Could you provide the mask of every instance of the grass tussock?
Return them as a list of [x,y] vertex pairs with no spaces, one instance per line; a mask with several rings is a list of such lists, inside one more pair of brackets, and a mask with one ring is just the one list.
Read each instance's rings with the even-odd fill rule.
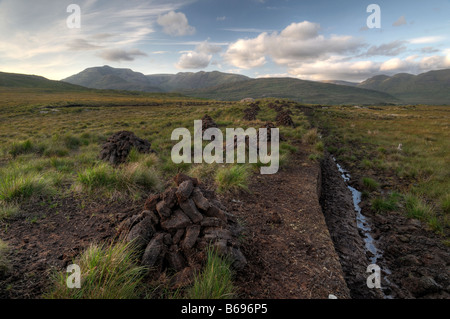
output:
[[376,191],[379,187],[380,186],[378,182],[371,178],[367,177],[363,177],[362,182],[365,189],[369,191]]
[[244,190],[245,191],[249,191],[248,186],[248,181],[251,173],[251,169],[246,165],[234,165],[230,166],[228,165],[221,168],[216,172],[215,181],[219,192],[234,191]]
[[19,205],[18,205],[14,203],[0,203],[0,221],[9,219],[19,215],[20,211]]
[[303,135],[302,139],[305,144],[314,145],[319,142],[319,136],[317,128],[313,128],[309,130]]
[[11,203],[29,199],[35,197],[44,197],[56,194],[51,179],[39,174],[28,174],[18,173],[16,174],[9,174],[1,177],[0,184],[0,203]]
[[69,273],[63,273],[55,275],[53,287],[51,291],[44,295],[44,298],[51,299],[134,299],[139,297],[142,293],[140,289],[142,280],[146,273],[146,268],[137,265],[137,261],[136,254],[130,245],[122,242],[107,246],[93,244],[83,252],[74,262],[81,269],[81,288],[67,288],[67,280],[70,275]]
[[190,299],[231,299],[236,297],[236,290],[233,284],[233,274],[231,268],[231,262],[227,257],[221,256],[213,249],[211,247],[208,251],[206,264],[202,272],[198,275],[196,277],[193,284],[185,293],[185,298]]
[[129,194],[149,191],[152,190],[158,190],[161,188],[160,177],[156,171],[147,167],[141,163],[131,163],[117,168],[113,167],[106,163],[101,162],[78,173],[77,181],[82,190],[91,193],[112,193],[116,192]]
[[372,209],[378,213],[385,213],[397,210],[399,207],[401,196],[398,192],[394,192],[385,197],[378,197],[372,200],[371,205],[372,205]]

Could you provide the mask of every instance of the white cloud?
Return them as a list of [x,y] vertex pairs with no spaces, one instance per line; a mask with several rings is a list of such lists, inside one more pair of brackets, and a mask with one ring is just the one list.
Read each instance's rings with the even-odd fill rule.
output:
[[261,33],[257,38],[251,39],[240,39],[234,43],[230,44],[224,56],[226,61],[234,66],[244,69],[248,69],[263,66],[266,62],[265,53],[266,55],[266,45],[265,40],[267,36],[267,33]]
[[346,61],[339,57],[335,56],[325,60],[305,63],[298,67],[289,69],[291,75],[302,79],[318,81],[327,80],[335,80],[360,81],[364,80],[373,75],[379,70],[379,64],[375,62],[364,60],[366,61]]
[[179,69],[199,69],[206,68],[209,64],[211,62],[212,56],[204,53],[194,52],[196,51],[190,51],[192,52],[185,53],[181,56],[178,62],[175,66]]
[[267,74],[257,75],[256,78],[281,78],[292,77],[292,75],[287,73],[277,73],[273,74]]
[[157,20],[158,24],[163,27],[164,32],[172,36],[178,36],[191,35],[195,33],[195,28],[189,25],[188,20],[184,13],[180,12],[170,11],[169,13],[159,16]]
[[[184,54],[182,54],[178,62],[175,66],[179,69],[200,69],[208,67],[211,61],[214,54],[219,53],[223,48],[219,45],[210,43],[206,40],[197,44],[194,51],[179,51]],[[214,64],[216,65],[220,65],[220,61],[215,61]]]
[[420,37],[411,39],[408,41],[412,44],[427,44],[440,42],[446,39],[444,36],[429,36],[427,37]]
[[217,21],[225,21],[227,19],[226,16],[219,16],[221,17],[217,17],[216,20]]
[[152,54],[164,54],[169,53],[169,51],[153,51]]
[[416,55],[409,56],[403,59],[397,58],[393,58],[383,62],[376,62],[367,60],[357,61],[349,61],[337,56],[332,57],[326,60],[304,63],[298,67],[289,69],[289,73],[293,76],[303,79],[318,81],[327,80],[343,80],[359,82],[375,75],[385,74],[386,75],[393,75],[399,73],[406,73],[417,74],[433,70],[444,69],[450,67],[450,50],[443,56],[438,55],[427,57],[423,57]]
[[218,45],[208,43],[208,41],[204,41],[197,45],[195,51],[201,53],[209,54],[213,54],[218,53],[222,51],[222,47]]
[[91,0],[77,0],[76,4],[80,5],[82,17],[80,29],[69,29],[66,24],[66,19],[71,14],[66,12],[66,7],[74,1],[70,0],[55,1],[51,0],[29,1],[23,0],[0,0],[0,58],[3,70],[40,74],[53,79],[59,79],[70,75],[79,70],[81,66],[88,67],[98,63],[98,58],[95,53],[97,49],[114,49],[138,47],[155,32],[154,27],[159,16],[171,11],[177,10],[187,3],[194,0],[183,1],[179,0],[155,0],[148,2],[133,0],[124,1],[118,0],[101,1]]
[[224,56],[227,61],[234,66],[246,69],[263,66],[269,57],[276,63],[280,65],[296,65],[300,63],[321,59],[325,59],[333,54],[339,54],[355,52],[363,46],[362,41],[351,36],[343,36],[333,35],[327,38],[319,33],[320,25],[312,22],[305,21],[300,23],[293,23],[279,33],[277,32],[270,33],[264,32],[260,34],[255,38],[249,39],[240,39],[230,45]]
[[388,60],[381,64],[380,69],[380,71],[393,71],[397,72],[398,71],[402,71],[406,69],[407,65],[408,65],[406,61],[402,60],[399,58],[394,58],[389,60]]

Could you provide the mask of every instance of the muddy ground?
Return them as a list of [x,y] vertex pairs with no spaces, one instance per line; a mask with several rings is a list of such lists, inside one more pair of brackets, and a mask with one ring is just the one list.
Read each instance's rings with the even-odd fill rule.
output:
[[345,278],[351,293],[351,298],[359,298],[368,299],[381,298],[380,292],[375,289],[368,289],[366,281],[369,274],[365,271],[370,264],[365,249],[365,243],[358,229],[356,219],[356,212],[354,208],[352,195],[338,170],[336,165],[330,155],[326,154],[322,162],[322,188],[320,200],[328,228],[330,232],[343,269]]
[[[326,157],[322,165],[307,158],[310,152],[307,146],[297,144],[298,152],[293,154],[288,166],[283,168],[275,175],[254,175],[249,184],[250,193],[222,194],[218,197],[231,213],[237,216],[244,229],[241,248],[249,264],[235,276],[239,298],[253,299],[260,298],[327,298],[331,294],[341,298],[382,298],[387,296],[394,298],[450,298],[450,248],[442,244],[443,238],[433,233],[418,221],[394,212],[382,215],[372,213],[367,202],[362,202],[362,213],[369,217],[378,249],[383,252],[383,257],[378,262],[381,268],[391,270],[391,274],[382,273],[384,292],[367,288],[366,281],[370,255],[364,249],[364,244],[355,222],[355,215],[350,194],[333,163]],[[117,227],[124,218],[141,212],[145,200],[134,202],[118,202],[103,200],[88,204],[83,199],[70,196],[50,202],[38,201],[21,206],[22,215],[13,220],[0,222],[0,238],[12,248],[9,257],[12,270],[0,279],[0,299],[38,299],[49,288],[50,276],[56,271],[63,271],[76,255],[93,242],[107,242],[114,239]],[[352,172],[353,187],[358,188],[359,172]]]
[[[352,195],[330,155],[328,153],[322,163],[323,185],[321,202],[328,226],[341,261],[347,282],[353,298],[391,298],[396,299],[415,298],[446,299],[450,298],[450,248],[443,244],[444,237],[436,234],[424,224],[415,219],[408,218],[400,212],[393,212],[382,214],[375,214],[370,206],[370,201],[363,199],[360,205],[362,214],[367,217],[372,229],[371,235],[381,256],[377,261],[377,265],[381,267],[382,290],[369,290],[355,278],[367,276],[366,271],[370,259],[373,255],[364,249],[363,233],[356,226]],[[363,175],[361,171],[353,170],[349,184],[356,189],[363,189],[359,182]]]
[[336,253],[319,203],[321,165],[308,159],[309,149],[303,145],[296,145],[299,150],[290,161],[288,166],[273,175],[255,175],[250,182],[251,193],[223,196],[223,202],[227,203],[228,209],[240,219],[246,230],[243,246],[241,248],[248,260],[248,267],[236,277],[242,298],[327,298],[331,294],[341,298],[349,298],[350,294],[343,277],[343,272]]
[[[242,239],[242,251],[249,262],[245,269],[235,274],[239,298],[327,298],[331,294],[341,298],[349,298],[350,294],[344,279],[342,270],[323,216],[319,202],[320,182],[320,164],[308,159],[309,151],[304,145],[298,145],[299,151],[292,159],[289,166],[274,175],[253,175],[250,185],[251,193],[223,194],[218,196],[229,212],[235,214],[245,229]],[[87,205],[82,198],[69,197],[48,203],[38,202],[28,204],[22,207],[22,216],[2,223],[1,239],[7,242],[11,250],[9,258],[13,270],[7,275],[0,279],[0,298],[6,299],[39,298],[49,288],[50,278],[56,271],[63,271],[76,255],[93,242],[107,242],[114,239],[117,227],[124,218],[142,212],[143,202],[124,202],[116,203],[105,200]]]
[[49,289],[50,278],[58,271],[63,271],[82,250],[86,248],[92,243],[106,243],[113,239],[116,232],[115,228],[124,216],[141,212],[143,203],[122,202],[114,203],[105,200],[85,205],[83,198],[70,197],[56,200],[50,203],[46,202],[33,202],[21,207],[21,216],[14,219],[0,222],[1,230],[0,238],[8,244],[10,251],[8,258],[11,270],[4,276],[0,278],[0,299],[36,299]]

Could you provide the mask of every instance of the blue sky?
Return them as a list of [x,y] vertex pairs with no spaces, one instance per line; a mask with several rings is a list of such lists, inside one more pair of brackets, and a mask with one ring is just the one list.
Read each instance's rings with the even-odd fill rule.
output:
[[[406,72],[416,74],[435,69],[450,68],[450,0],[408,1],[349,0],[345,1],[243,0],[155,0],[151,1],[87,0],[0,0],[0,71],[35,74],[58,80],[79,72],[88,67],[107,65],[114,67],[127,68],[146,74],[209,71],[215,70],[242,74],[252,77],[287,76],[313,80],[336,80],[361,81],[374,75]],[[372,13],[365,10],[371,4],[377,4],[381,11],[381,28],[367,28],[367,19]],[[69,4],[77,4],[81,10],[81,28],[68,28],[67,21],[73,12],[66,12]]]

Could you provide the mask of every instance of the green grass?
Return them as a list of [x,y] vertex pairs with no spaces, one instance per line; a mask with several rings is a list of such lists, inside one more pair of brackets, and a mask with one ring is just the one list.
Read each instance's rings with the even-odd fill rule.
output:
[[141,191],[159,190],[161,188],[160,181],[160,177],[156,171],[140,163],[132,163],[116,168],[115,168],[104,162],[100,162],[94,166],[86,169],[78,173],[77,181],[82,190],[92,193],[92,192],[101,193],[107,193],[111,194],[115,192],[121,192],[131,194]]
[[207,261],[201,273],[195,277],[192,287],[186,290],[185,294],[185,298],[190,299],[231,299],[236,297],[236,290],[233,284],[233,273],[231,269],[231,262],[227,257],[221,256],[213,249],[209,248],[207,255]]
[[354,104],[352,105],[366,103],[371,104],[385,102],[398,102],[398,100],[388,94],[371,90],[367,90],[341,85],[335,85],[295,79],[283,78],[273,78],[269,79],[252,79],[248,81],[222,85],[217,87],[197,90],[193,92],[185,92],[189,95],[199,97],[215,99],[236,101],[251,96],[255,98],[271,97],[274,98],[286,98],[305,103],[317,103],[329,105]]
[[309,155],[308,158],[309,160],[314,161],[320,161],[323,157],[323,155],[318,153],[313,153]]
[[0,203],[10,203],[25,200],[32,198],[49,196],[56,193],[51,180],[47,177],[37,174],[27,174],[17,173],[4,176],[3,175],[0,181]]
[[86,190],[91,191],[101,188],[110,190],[114,189],[117,185],[119,180],[118,175],[114,168],[107,164],[102,162],[92,167],[87,168],[83,171],[78,173],[78,177],[77,180]]
[[[325,109],[318,108],[314,110],[313,124],[319,127],[324,137],[326,148],[335,150],[334,154],[344,166],[348,167],[350,171],[356,170],[357,175],[364,176],[383,183],[383,186],[403,194],[412,194],[427,204],[426,208],[415,205],[416,209],[399,208],[407,216],[428,216],[426,220],[433,224],[433,228],[443,229],[446,237],[450,232],[450,184],[448,160],[450,156],[450,132],[448,128],[450,117],[447,106],[424,106],[386,106],[374,108],[332,107]],[[390,210],[383,203],[384,199],[376,199],[375,206],[381,210]],[[367,190],[378,188],[366,181]]]
[[368,177],[363,177],[362,182],[364,187],[369,191],[376,191],[379,187],[379,183],[373,179]]
[[224,167],[218,169],[215,177],[215,181],[219,192],[233,191],[237,191],[241,190],[248,191],[248,180],[250,176],[251,171],[250,166],[246,165],[229,165],[229,164]]
[[372,207],[372,209],[378,213],[385,213],[397,210],[399,207],[401,196],[399,193],[394,192],[390,194],[385,198],[383,197],[378,197],[373,199],[371,203]]
[[313,145],[319,142],[319,137],[317,128],[315,128],[308,130],[303,136],[303,142],[310,145]]
[[135,299],[141,296],[141,284],[146,272],[145,268],[137,265],[137,259],[136,254],[130,245],[122,242],[107,246],[92,244],[73,262],[80,267],[81,273],[81,288],[75,288],[71,289],[67,287],[67,279],[70,273],[61,273],[54,276],[52,289],[44,295],[44,298],[51,299]]
[[5,275],[10,269],[10,267],[7,255],[9,252],[9,248],[7,244],[3,241],[0,238],[0,276]]
[[0,221],[8,219],[13,218],[19,215],[20,211],[19,205],[12,203],[5,203],[1,204],[0,202]]
[[31,153],[35,151],[35,148],[33,144],[30,140],[25,140],[27,141],[20,142],[16,142],[12,143],[11,147],[9,151],[9,154],[14,157],[14,158],[18,156],[18,155]]
[[442,209],[445,214],[449,214],[450,216],[450,195],[447,196],[443,199],[442,200],[441,205]]

